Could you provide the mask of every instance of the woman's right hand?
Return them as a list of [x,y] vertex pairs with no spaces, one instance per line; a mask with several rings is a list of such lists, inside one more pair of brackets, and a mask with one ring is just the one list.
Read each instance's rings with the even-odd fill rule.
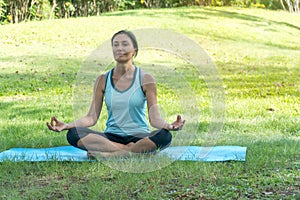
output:
[[56,117],[52,117],[51,120],[50,124],[49,122],[46,123],[50,131],[51,130],[57,132],[59,132],[67,129],[68,128],[68,124],[65,123],[61,121],[57,120],[57,118]]

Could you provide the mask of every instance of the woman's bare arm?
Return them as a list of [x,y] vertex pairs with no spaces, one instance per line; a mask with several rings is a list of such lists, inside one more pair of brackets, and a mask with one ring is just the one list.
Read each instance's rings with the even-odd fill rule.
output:
[[155,79],[149,74],[145,74],[143,80],[143,89],[146,95],[147,100],[148,112],[149,120],[152,127],[160,129],[163,128],[169,130],[177,130],[181,129],[185,122],[180,115],[178,115],[176,121],[170,124],[165,121],[160,115],[157,103],[157,92]]
[[89,110],[86,116],[83,117],[73,122],[68,124],[58,120],[57,119],[56,117],[52,117],[50,123],[47,123],[48,128],[51,130],[56,131],[60,131],[72,128],[78,126],[85,127],[89,127],[95,125],[97,122],[101,112],[103,103],[105,86],[106,80],[106,76],[103,74],[96,79],[94,86],[94,89],[92,102]]

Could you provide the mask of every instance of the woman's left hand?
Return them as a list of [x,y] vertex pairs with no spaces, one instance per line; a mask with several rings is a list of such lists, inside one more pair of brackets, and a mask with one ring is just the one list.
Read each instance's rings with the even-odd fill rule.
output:
[[177,115],[177,117],[176,121],[171,124],[172,128],[169,130],[178,131],[176,130],[181,130],[184,125],[185,121],[185,120],[182,119],[181,115]]

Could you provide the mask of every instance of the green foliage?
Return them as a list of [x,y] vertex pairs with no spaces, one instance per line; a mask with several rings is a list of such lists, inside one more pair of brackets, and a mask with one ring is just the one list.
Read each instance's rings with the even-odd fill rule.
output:
[[266,9],[276,10],[283,9],[281,4],[280,1],[281,0],[232,0],[226,4],[224,5],[229,5],[243,7],[250,7]]
[[8,23],[7,17],[6,14],[6,5],[5,0],[0,0],[0,24],[4,24]]
[[275,10],[282,9],[282,6],[279,0],[260,0],[260,4],[265,6],[265,8]]
[[88,0],[84,1],[80,0],[23,0],[18,1],[10,0],[0,0],[0,21],[2,24],[9,23],[17,23],[22,21],[35,20],[39,20],[51,18],[61,18],[76,17],[100,15],[102,13],[113,11],[120,11],[144,8],[167,8],[189,6],[230,6],[249,7],[273,9],[283,9],[280,0],[113,0],[115,1],[107,0]]
[[120,0],[119,5],[119,10],[124,11],[122,10],[127,10],[136,8],[136,1],[128,0]]
[[194,5],[194,0],[146,0],[144,1],[143,1],[146,7],[151,8],[153,7],[158,8],[169,8],[173,7],[188,6]]
[[7,12],[7,5],[5,1],[6,0],[0,0],[0,25],[7,24],[11,22],[12,20],[12,19],[11,15],[8,15]]
[[39,0],[35,5],[34,3],[29,11],[30,12],[29,19],[31,20],[35,20],[48,19],[50,15],[50,11],[51,7],[50,2],[47,0]]
[[5,4],[4,0],[0,0],[0,18],[4,18],[6,16],[4,14],[5,10],[6,2]]

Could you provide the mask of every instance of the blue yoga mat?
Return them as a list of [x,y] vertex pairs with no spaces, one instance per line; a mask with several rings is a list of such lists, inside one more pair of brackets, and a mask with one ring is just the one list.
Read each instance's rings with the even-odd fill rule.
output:
[[[246,161],[246,152],[247,148],[239,146],[220,146],[210,147],[188,146],[171,146],[159,152],[156,156],[165,156],[171,159],[177,160],[200,161],[208,162],[225,161]],[[81,162],[86,161],[91,161],[87,156],[87,152],[72,146],[59,146],[61,147],[41,148],[14,148],[4,151],[0,153],[0,162],[7,161],[20,162],[27,161],[31,162],[46,161],[77,161]]]

